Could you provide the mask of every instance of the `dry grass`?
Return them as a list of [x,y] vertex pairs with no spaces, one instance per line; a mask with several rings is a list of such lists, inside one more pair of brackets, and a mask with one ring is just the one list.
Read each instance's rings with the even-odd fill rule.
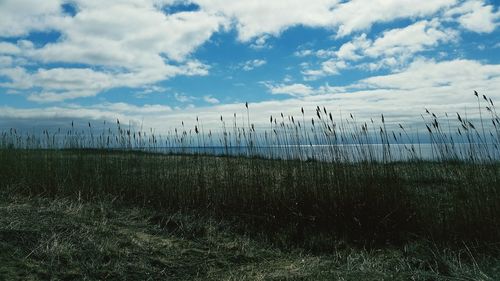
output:
[[[8,226],[2,234],[14,245],[27,244],[23,262],[33,259],[43,248],[43,268],[54,265],[57,272],[65,264],[76,266],[73,259],[85,254],[87,246],[89,253],[116,252],[103,260],[88,259],[88,272],[79,267],[73,270],[98,278],[99,264],[112,264],[102,271],[117,277],[136,272],[157,272],[156,263],[166,266],[169,273],[180,271],[183,278],[242,279],[280,279],[363,278],[373,274],[383,279],[417,276],[421,280],[431,280],[436,276],[458,276],[459,272],[479,280],[487,280],[476,257],[480,255],[483,262],[497,256],[500,235],[500,121],[492,101],[478,96],[478,110],[488,110],[477,119],[466,119],[464,114],[440,119],[431,111],[422,116],[427,132],[425,137],[401,125],[390,124],[383,115],[380,121],[360,122],[353,116],[336,121],[326,109],[318,107],[312,120],[287,116],[271,117],[268,130],[260,130],[250,123],[249,113],[252,106],[247,106],[247,123],[241,126],[234,120],[221,119],[220,132],[204,132],[199,120],[193,131],[184,127],[160,136],[150,131],[135,131],[120,124],[95,129],[90,123],[83,130],[72,125],[67,131],[27,134],[14,129],[0,134],[0,190],[35,198],[52,198],[51,204],[67,204],[54,212],[30,214],[45,222],[45,226],[62,227],[54,230],[47,228],[33,232],[31,228],[16,228],[20,222],[11,217],[5,221]],[[221,256],[209,256],[215,253],[213,248],[189,251],[186,260],[149,260],[149,243],[169,244],[168,239],[144,231],[123,233],[124,229],[108,229],[108,211],[104,209],[107,204],[118,204],[144,212],[154,208],[153,225],[167,230],[171,227],[189,243],[197,243],[200,234],[205,244],[207,229],[222,222],[235,223],[230,230],[258,248],[301,249],[301,254],[261,253],[265,261],[248,258],[250,254],[240,249],[244,256],[220,264]],[[422,156],[420,139],[430,139],[431,153],[426,161]],[[74,237],[85,240],[83,233],[100,240],[102,245],[74,243]],[[17,208],[31,210],[33,202],[24,201],[27,205],[10,205],[3,211],[17,215]],[[130,229],[137,218],[123,217],[120,212],[116,221]],[[305,269],[299,261],[307,252],[314,269]],[[147,259],[141,268],[127,267],[134,260]],[[128,248],[124,241],[131,243],[130,256],[112,249]],[[96,216],[102,217],[102,226],[89,227]],[[62,214],[82,214],[57,223]],[[127,262],[113,268],[113,257]],[[177,255],[190,247],[183,244],[175,250]],[[185,213],[194,216],[196,223],[186,222]],[[339,240],[350,244],[346,249],[339,250]],[[405,256],[407,252],[418,253],[417,259]],[[133,239],[111,236],[114,231]],[[162,149],[174,154],[157,153]],[[351,270],[357,272],[352,276],[346,274]],[[379,261],[389,256],[386,264]],[[399,269],[390,271],[389,264]],[[178,220],[173,214],[183,214]],[[343,269],[328,269],[340,265]],[[496,276],[493,268],[489,276]],[[352,245],[363,248],[353,250]],[[337,259],[337,251],[343,255]]]
[[209,218],[178,213],[168,215],[168,223],[160,223],[158,218],[166,215],[147,208],[132,208],[113,205],[107,199],[89,204],[61,198],[57,200],[7,196],[3,192],[0,202],[0,280],[158,280],[162,279],[175,280],[496,280],[500,275],[498,268],[499,260],[483,254],[478,254],[476,249],[466,250],[454,250],[437,247],[425,242],[413,242],[397,247],[387,247],[369,250],[355,247],[339,241],[329,254],[311,254],[299,249],[280,249],[261,240],[242,235],[233,229],[234,224]]

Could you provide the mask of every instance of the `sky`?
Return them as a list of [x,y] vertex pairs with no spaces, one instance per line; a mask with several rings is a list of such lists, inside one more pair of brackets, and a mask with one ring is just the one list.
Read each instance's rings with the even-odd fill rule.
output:
[[461,111],[473,116],[477,113],[477,101],[473,95],[474,89],[500,103],[500,12],[498,0],[440,0],[424,1],[402,0],[260,0],[246,1],[224,0],[43,0],[0,0],[0,127],[55,128],[68,125],[73,121],[79,124],[114,120],[164,131],[180,126],[182,121],[192,124],[198,116],[208,126],[220,126],[220,116],[231,118],[235,113],[245,121],[246,113],[245,102],[249,102],[249,113],[253,123],[264,127],[270,116],[282,114],[300,116],[302,106],[309,117],[317,106],[325,107],[336,116],[350,112],[361,120],[379,116],[383,113],[388,121],[407,123],[419,121],[426,108],[439,115]]

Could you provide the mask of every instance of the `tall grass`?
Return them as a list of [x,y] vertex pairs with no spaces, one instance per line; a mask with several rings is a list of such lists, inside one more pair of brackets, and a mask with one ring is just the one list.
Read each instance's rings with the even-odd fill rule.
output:
[[[465,114],[445,114],[443,119],[428,110],[422,117],[425,135],[402,124],[387,121],[385,116],[364,123],[352,115],[338,120],[324,107],[317,107],[314,118],[308,120],[302,108],[298,116],[270,116],[268,126],[256,127],[250,120],[251,105],[246,104],[243,124],[239,124],[237,114],[230,119],[220,116],[220,130],[206,130],[197,116],[193,129],[184,125],[159,136],[155,131],[134,128],[117,120],[115,124],[102,123],[97,126],[89,123],[83,128],[73,124],[67,129],[30,134],[13,129],[0,133],[0,184],[16,187],[19,192],[52,196],[70,196],[89,200],[108,195],[125,203],[147,205],[163,209],[208,212],[215,216],[243,220],[250,228],[270,233],[280,230],[289,235],[288,239],[306,244],[314,235],[325,234],[363,242],[396,242],[416,237],[447,241],[475,240],[496,241],[500,238],[500,150],[500,120],[492,100],[477,95],[480,119],[467,119]],[[430,151],[422,153],[424,145]]]

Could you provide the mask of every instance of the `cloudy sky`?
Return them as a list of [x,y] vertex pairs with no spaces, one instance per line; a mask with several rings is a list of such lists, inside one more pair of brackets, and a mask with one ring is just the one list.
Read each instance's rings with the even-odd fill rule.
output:
[[0,0],[0,127],[21,126],[60,126],[74,120],[83,122],[119,119],[160,129],[178,126],[181,120],[189,122],[200,116],[208,124],[217,124],[221,114],[232,118],[234,113],[245,115],[244,103],[249,101],[251,118],[258,124],[282,112],[288,115],[300,115],[301,106],[312,115],[316,106],[325,106],[335,113],[352,112],[361,119],[385,114],[389,120],[400,122],[415,120],[427,108],[438,113],[466,111],[473,115],[476,101],[472,94],[474,89],[500,102],[500,10],[498,0],[440,0],[424,1],[402,0],[254,0],[250,1],[220,0],[109,0]]

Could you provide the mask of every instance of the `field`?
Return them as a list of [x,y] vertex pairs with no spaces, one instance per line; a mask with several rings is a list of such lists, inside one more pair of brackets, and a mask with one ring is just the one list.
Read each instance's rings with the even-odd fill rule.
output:
[[[491,101],[484,97],[491,119],[468,119],[457,113],[453,120],[447,113],[444,121],[429,111],[424,119],[427,132],[424,136],[401,125],[388,124],[382,115],[380,122],[361,123],[352,116],[337,123],[325,108],[317,108],[315,116],[306,127],[304,117],[271,117],[269,129],[258,131],[248,118],[246,125],[229,124],[221,117],[221,132],[204,132],[202,123],[197,119],[193,129],[181,128],[161,136],[148,132],[126,128],[118,121],[114,128],[98,128],[89,123],[85,130],[72,126],[66,131],[44,132],[37,135],[18,132],[14,129],[3,133],[0,140],[1,242],[2,251],[0,273],[8,279],[37,279],[52,276],[63,279],[127,279],[228,280],[322,280],[340,279],[351,280],[495,280],[500,278],[500,165],[499,161],[500,120]],[[216,155],[202,151],[194,151],[192,147],[214,148],[216,144],[226,153],[236,148],[244,153]],[[418,151],[422,144],[413,141],[428,138],[433,154],[424,159]],[[394,156],[394,147],[404,152],[405,160]],[[307,153],[321,147],[321,153]],[[479,112],[483,109],[478,96]]]
[[237,223],[224,220],[217,220],[206,215],[188,215],[181,213],[164,213],[154,209],[124,206],[106,198],[87,203],[70,198],[49,199],[41,197],[14,196],[10,193],[2,192],[0,203],[0,277],[4,280],[497,280],[500,275],[498,248],[466,244],[453,249],[439,246],[431,241],[423,240],[409,242],[399,246],[386,245],[378,248],[364,248],[339,240],[322,252],[311,252],[298,247],[280,247],[266,241],[261,237],[244,234],[234,227]]

